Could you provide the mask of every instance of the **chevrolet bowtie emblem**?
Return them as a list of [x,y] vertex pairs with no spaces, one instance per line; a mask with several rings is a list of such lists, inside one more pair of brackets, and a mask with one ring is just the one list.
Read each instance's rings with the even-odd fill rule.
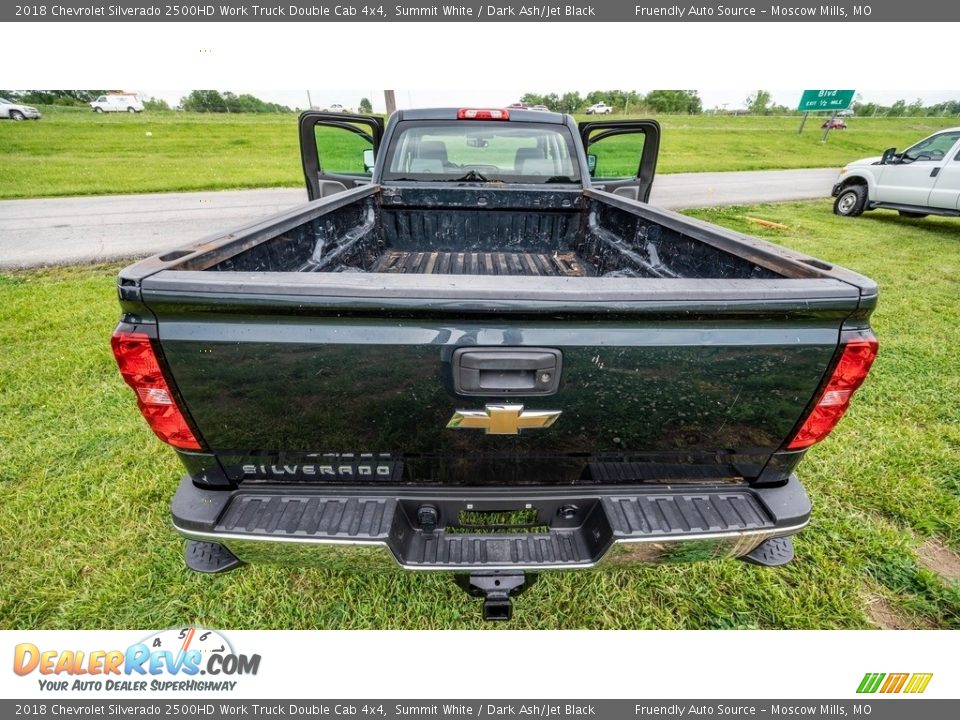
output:
[[562,411],[523,411],[523,405],[507,404],[487,404],[484,411],[456,410],[446,428],[461,429],[484,429],[486,434],[517,435],[523,429],[549,428],[558,418]]

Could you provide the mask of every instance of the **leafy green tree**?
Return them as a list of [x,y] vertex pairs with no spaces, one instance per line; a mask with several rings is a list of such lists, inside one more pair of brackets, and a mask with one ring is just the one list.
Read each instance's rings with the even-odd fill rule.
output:
[[100,95],[111,91],[103,90],[27,90],[17,94],[17,99],[21,102],[28,104],[41,105],[77,106],[83,106]]
[[934,105],[926,108],[926,114],[933,116],[960,116],[960,100],[951,100]]
[[643,102],[652,112],[663,114],[675,114],[679,113],[698,114],[702,111],[702,101],[696,91],[688,90],[654,90],[646,95]]
[[192,90],[190,94],[180,99],[180,106],[184,111],[191,112],[227,112],[226,102],[223,97],[218,91],[212,90]]
[[585,104],[589,106],[601,102],[607,103],[609,92],[607,91],[601,91],[595,90],[588,92],[584,99]]
[[222,93],[215,90],[194,90],[187,96],[181,99],[180,107],[185,111],[192,112],[236,113],[255,113],[290,112],[290,108],[279,104],[266,102],[250,94],[243,94],[237,95],[229,91]]
[[358,108],[360,113],[369,114],[373,112],[372,103],[368,98],[364,97],[360,101]]
[[584,104],[583,99],[577,91],[563,93],[556,104],[556,108],[559,112],[570,113],[574,113]]
[[772,97],[770,92],[765,90],[758,90],[746,98],[746,104],[751,114],[756,114],[760,115],[768,113],[768,107],[771,103]]
[[152,97],[150,97],[143,100],[144,109],[148,111],[170,111],[171,109],[169,105],[165,100]]
[[888,109],[886,115],[894,117],[901,117],[906,113],[907,107],[905,100],[901,99],[897,101]]

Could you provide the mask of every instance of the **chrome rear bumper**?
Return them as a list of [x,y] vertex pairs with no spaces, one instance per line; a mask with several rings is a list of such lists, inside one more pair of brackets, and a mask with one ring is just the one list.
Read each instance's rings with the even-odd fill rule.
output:
[[[676,563],[745,556],[769,539],[793,535],[808,523],[811,502],[796,476],[782,487],[759,489],[742,485],[707,487],[647,486],[630,488],[518,489],[511,492],[469,489],[453,491],[372,488],[368,491],[354,489],[277,486],[214,491],[197,487],[186,477],[177,492],[172,508],[174,528],[187,539],[223,545],[241,562],[323,567],[344,570],[410,570],[457,572],[530,572]],[[518,507],[536,509],[542,532],[465,532],[454,523],[459,511],[503,510]],[[418,510],[427,506],[436,511],[435,525],[424,527]]]

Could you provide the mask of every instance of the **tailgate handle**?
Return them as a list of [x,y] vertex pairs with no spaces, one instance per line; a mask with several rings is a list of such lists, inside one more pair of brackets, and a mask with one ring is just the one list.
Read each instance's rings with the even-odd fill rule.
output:
[[547,395],[555,393],[558,389],[562,358],[560,350],[539,348],[505,348],[485,349],[461,348],[454,352],[452,365],[455,391],[459,394],[491,396],[514,395]]

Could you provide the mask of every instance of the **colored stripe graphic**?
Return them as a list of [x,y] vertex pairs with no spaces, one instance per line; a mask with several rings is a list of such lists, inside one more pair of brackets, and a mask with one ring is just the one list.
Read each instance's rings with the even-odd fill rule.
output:
[[932,673],[914,673],[904,692],[907,693],[923,693],[932,678]]
[[883,673],[866,673],[856,691],[859,694],[870,694],[875,693],[892,694],[903,693],[916,694],[923,693],[933,677],[933,673],[892,673],[888,675]]
[[856,692],[865,694],[874,693],[880,685],[885,676],[885,673],[866,673]]
[[886,681],[880,689],[880,693],[899,693],[909,677],[909,673],[891,673],[888,676]]

